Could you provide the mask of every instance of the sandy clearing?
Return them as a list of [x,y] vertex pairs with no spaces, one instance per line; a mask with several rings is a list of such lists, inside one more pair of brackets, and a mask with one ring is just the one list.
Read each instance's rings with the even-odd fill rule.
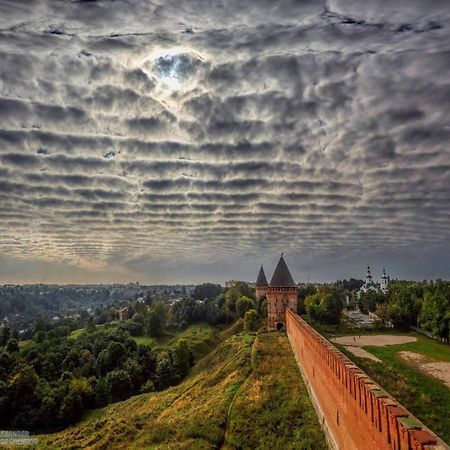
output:
[[437,361],[433,359],[417,353],[409,351],[403,351],[399,352],[400,356],[413,366],[421,370],[427,374],[439,379],[439,380],[443,381],[446,386],[450,388],[450,362],[441,361]]
[[370,353],[364,349],[360,347],[352,346],[345,346],[345,348],[356,356],[364,358],[370,359],[377,362],[381,362],[381,360],[374,355]]
[[408,336],[388,335],[363,335],[361,336],[345,336],[331,339],[331,341],[345,346],[345,348],[356,356],[370,359],[377,362],[381,362],[381,360],[361,347],[367,346],[376,346],[395,345],[413,342],[417,340],[415,337]]
[[361,347],[366,346],[377,346],[396,345],[414,342],[418,339],[410,336],[386,335],[363,335],[361,336],[345,336],[331,339],[331,341],[340,344],[347,346]]

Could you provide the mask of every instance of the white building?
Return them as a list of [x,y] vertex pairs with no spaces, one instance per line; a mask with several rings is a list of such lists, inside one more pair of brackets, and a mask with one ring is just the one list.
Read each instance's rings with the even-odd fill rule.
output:
[[367,292],[371,290],[376,292],[381,291],[386,294],[389,282],[389,278],[386,274],[385,268],[383,271],[383,275],[380,282],[374,282],[370,272],[370,268],[368,265],[367,272],[365,282],[362,286],[358,292],[358,299],[362,292]]
[[387,293],[389,281],[389,277],[386,274],[386,272],[384,268],[383,269],[383,275],[380,284],[380,288],[383,293]]

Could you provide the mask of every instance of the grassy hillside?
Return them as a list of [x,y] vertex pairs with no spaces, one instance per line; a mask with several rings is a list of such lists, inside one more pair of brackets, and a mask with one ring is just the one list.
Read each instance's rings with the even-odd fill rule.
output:
[[285,334],[279,333],[262,333],[257,336],[241,334],[229,337],[212,352],[198,363],[188,378],[179,385],[162,392],[137,396],[93,412],[82,422],[59,433],[39,437],[39,448],[122,448],[177,449],[250,448],[317,449],[326,448],[323,435],[311,405]]
[[252,354],[252,363],[253,369],[250,375],[238,389],[230,411],[226,437],[226,443],[225,448],[230,449],[238,448],[265,449],[326,449],[323,434],[305,388],[286,335],[279,333],[264,333],[258,335],[253,343]]

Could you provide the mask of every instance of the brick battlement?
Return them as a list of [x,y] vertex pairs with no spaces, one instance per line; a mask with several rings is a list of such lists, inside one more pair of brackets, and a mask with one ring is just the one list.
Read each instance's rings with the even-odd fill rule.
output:
[[446,444],[402,406],[332,344],[298,316],[289,309],[286,309],[286,327],[291,346],[325,434],[330,448],[344,450],[450,450]]

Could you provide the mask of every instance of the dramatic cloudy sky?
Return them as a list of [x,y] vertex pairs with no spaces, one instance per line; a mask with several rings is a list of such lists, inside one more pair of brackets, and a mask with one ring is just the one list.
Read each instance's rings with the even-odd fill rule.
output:
[[309,0],[275,2],[271,0],[35,1],[0,0],[0,282],[103,282],[137,280],[144,282],[176,282],[256,278],[259,264],[264,262],[269,277],[282,250],[296,280],[325,280],[364,275],[367,263],[378,278],[384,265],[391,276],[413,278],[450,277],[450,4],[448,0]]

